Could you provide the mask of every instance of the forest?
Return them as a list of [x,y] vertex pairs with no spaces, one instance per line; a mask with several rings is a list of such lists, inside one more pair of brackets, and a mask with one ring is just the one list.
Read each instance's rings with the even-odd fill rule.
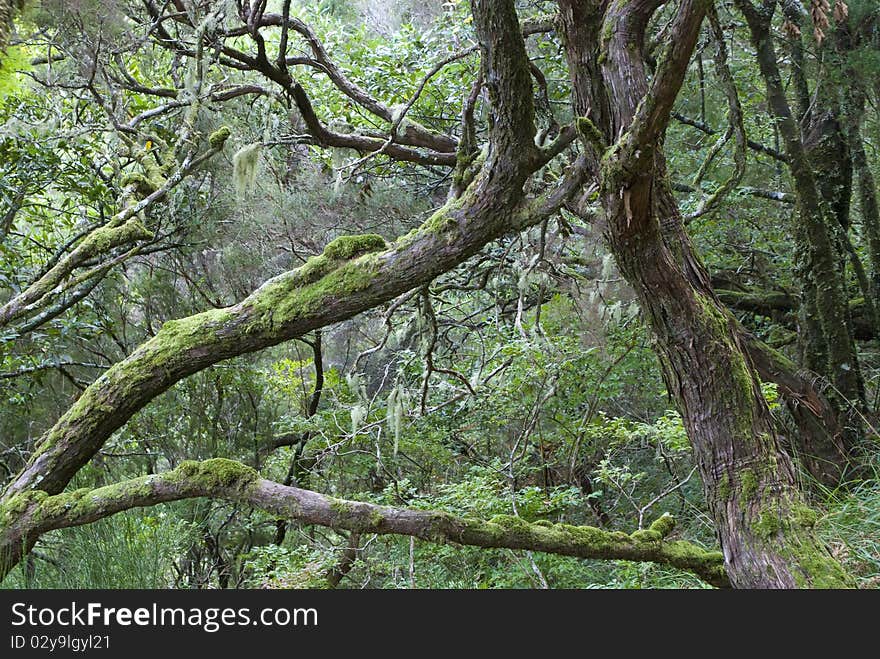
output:
[[19,589],[833,589],[880,586],[880,2],[861,0],[0,0],[0,587]]

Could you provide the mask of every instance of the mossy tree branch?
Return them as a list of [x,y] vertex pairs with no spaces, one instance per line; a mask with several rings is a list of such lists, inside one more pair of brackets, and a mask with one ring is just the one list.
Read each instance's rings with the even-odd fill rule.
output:
[[286,519],[362,534],[369,533],[413,536],[429,542],[447,542],[480,547],[539,551],[587,559],[645,561],[671,566],[694,573],[708,583],[720,587],[729,587],[721,552],[710,551],[686,541],[666,539],[674,527],[674,519],[667,514],[655,521],[650,528],[628,534],[589,527],[545,522],[531,523],[514,516],[497,516],[487,521],[460,517],[443,512],[396,508],[340,499],[262,479],[253,469],[231,460],[215,459],[202,462],[186,462],[169,472],[141,477],[92,490],[84,489],[53,496],[41,491],[33,491],[17,495],[0,507],[0,533],[5,547],[13,549],[0,568],[1,579],[26,548],[33,546],[39,536],[51,530],[87,524],[128,509],[196,497],[211,497],[249,505]]
[[[209,137],[209,149],[195,157],[186,158],[177,170],[162,180],[150,181],[140,175],[123,180],[122,200],[142,192],[143,199],[127,206],[113,217],[104,225],[88,233],[75,248],[62,258],[51,268],[0,307],[0,328],[20,318],[32,315],[42,309],[54,295],[82,283],[81,279],[69,280],[70,276],[79,268],[94,260],[110,257],[114,249],[151,240],[155,235],[141,222],[145,211],[166,197],[168,193],[203,163],[221,151],[229,134],[229,128],[224,128]],[[100,267],[92,272],[99,274]]]
[[31,285],[0,307],[0,326],[5,325],[25,314],[31,306],[48,296],[58,286],[78,267],[91,259],[108,253],[115,248],[152,238],[153,234],[145,228],[137,217],[130,217],[125,220],[95,229],[72,251],[57,264]]
[[[716,288],[715,291],[721,301],[731,309],[758,315],[771,319],[793,330],[796,329],[795,313],[799,310],[799,301],[796,296],[784,291],[761,291],[757,290],[743,291]],[[856,298],[848,301],[849,310],[852,320],[854,338],[861,340],[873,340],[876,336],[876,330],[871,318],[871,313],[866,307],[864,298]]]
[[487,51],[487,74],[497,79],[491,97],[496,118],[490,138],[493,143],[490,156],[462,197],[448,202],[419,228],[384,249],[385,243],[377,235],[340,238],[300,268],[271,279],[240,303],[164,324],[158,334],[101,376],[42,438],[28,464],[6,488],[4,498],[35,487],[55,495],[64,489],[72,477],[133,414],[176,382],[222,360],[263,349],[351,317],[427,283],[465,261],[497,237],[536,224],[557,211],[584,182],[584,170],[581,160],[572,165],[556,186],[537,199],[527,199],[522,186],[543,163],[532,140],[534,111],[531,101],[531,76],[513,2],[474,4],[474,12],[482,45]]
[[132,415],[179,380],[226,359],[266,348],[353,316],[426,283],[477,253],[485,244],[502,235],[538,223],[558,209],[583,181],[583,170],[576,162],[559,184],[544,197],[525,200],[508,186],[504,175],[484,171],[463,198],[448,203],[418,229],[387,248],[381,236],[354,236],[338,238],[303,266],[273,278],[236,305],[165,323],[156,335],[97,379],[42,438],[25,469],[8,485],[4,497],[36,486],[54,495],[63,490],[71,478]]

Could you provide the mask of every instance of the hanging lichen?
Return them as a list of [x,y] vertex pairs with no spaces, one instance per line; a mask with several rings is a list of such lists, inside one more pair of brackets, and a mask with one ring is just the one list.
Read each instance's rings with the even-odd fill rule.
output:
[[367,410],[363,405],[357,404],[352,407],[350,411],[352,426],[352,435],[357,434],[359,428],[367,416]]
[[244,146],[235,153],[233,157],[233,179],[237,192],[240,194],[250,191],[255,187],[257,178],[260,152],[262,145],[259,143],[255,143]]
[[387,400],[386,415],[386,423],[388,431],[393,437],[394,441],[393,448],[393,454],[396,458],[399,450],[399,443],[401,431],[403,427],[406,411],[410,404],[410,400],[408,392],[401,382],[398,382],[395,387],[391,391]]
[[346,382],[350,393],[352,397],[359,401],[364,402],[367,400],[365,383],[364,384],[360,373],[350,373],[346,375]]

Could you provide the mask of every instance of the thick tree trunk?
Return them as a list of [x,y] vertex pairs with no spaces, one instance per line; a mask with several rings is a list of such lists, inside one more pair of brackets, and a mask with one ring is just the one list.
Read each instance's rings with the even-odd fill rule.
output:
[[[523,186],[545,157],[535,146],[530,74],[513,1],[473,0],[475,26],[480,39],[493,114],[486,164],[460,199],[451,201],[417,231],[388,248],[376,235],[336,240],[306,266],[273,279],[236,306],[165,324],[157,336],[100,377],[46,435],[28,465],[6,488],[0,507],[0,553],[26,550],[32,532],[89,521],[117,509],[185,496],[231,496],[292,517],[364,532],[401,532],[428,538],[443,537],[480,546],[537,547],[548,551],[569,544],[569,528],[550,533],[515,519],[496,519],[488,525],[454,524],[427,514],[381,510],[367,504],[350,506],[327,497],[263,482],[229,464],[189,465],[169,481],[152,477],[103,493],[46,496],[61,492],[73,476],[136,411],[180,379],[225,358],[270,346],[372,307],[433,278],[477,252],[488,241],[554,212],[582,182],[581,175],[567,176],[560,187],[538,200],[525,199]],[[577,122],[591,155],[585,159],[600,177],[610,244],[622,272],[637,292],[656,341],[670,393],[678,403],[695,452],[732,583],[740,587],[846,587],[851,581],[813,534],[814,517],[795,486],[791,463],[781,447],[753,370],[741,346],[736,322],[720,305],[682,227],[681,218],[663,181],[662,137],[697,38],[708,0],[682,0],[649,91],[642,50],[646,25],[663,0],[631,0],[609,4],[603,0],[560,0],[578,112],[586,118]],[[652,552],[662,537],[661,529],[651,529],[652,535],[615,536],[622,544],[616,556],[627,558],[631,543],[649,542]],[[115,502],[102,506],[104,493]]]
[[[814,518],[797,488],[790,459],[782,449],[755,374],[740,344],[736,322],[714,297],[707,273],[694,253],[661,175],[664,165],[659,146],[675,96],[680,88],[707,4],[698,0],[684,0],[670,29],[670,43],[649,89],[642,51],[646,24],[660,3],[649,0],[607,5],[588,0],[560,0],[561,16],[578,114],[601,120],[593,108],[609,106],[610,122],[585,124],[586,138],[596,149],[620,136],[601,158],[601,191],[608,224],[608,240],[623,275],[635,290],[654,336],[669,391],[677,403],[694,449],[732,583],[738,587],[838,587],[851,584],[847,576],[811,530]],[[594,81],[588,85],[578,69],[595,55],[595,48],[584,38],[597,42],[599,34],[604,35],[599,60],[604,86],[598,90],[608,101],[595,98],[598,89]],[[602,26],[585,35],[583,25]]]

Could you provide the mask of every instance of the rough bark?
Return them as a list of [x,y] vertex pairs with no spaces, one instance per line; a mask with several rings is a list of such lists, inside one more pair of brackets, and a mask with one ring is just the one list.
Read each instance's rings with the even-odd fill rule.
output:
[[[794,362],[741,327],[740,332],[741,342],[761,380],[777,384],[778,392],[796,427],[796,431],[787,442],[807,471],[823,486],[833,488],[848,479],[851,463],[837,409],[822,391],[826,384],[820,375],[799,367]],[[784,292],[771,292],[765,294],[715,289],[719,299],[730,308],[757,314],[782,322],[797,309],[797,299]]]
[[[870,292],[875,301],[880,300],[880,204],[878,200],[877,187],[868,160],[861,132],[862,116],[865,104],[864,95],[853,85],[847,106],[848,139],[854,172],[857,178],[857,185],[862,231],[867,243],[870,267]],[[874,327],[880,332],[880,324]],[[875,322],[877,309],[875,307]]]
[[[805,298],[801,308],[803,336],[811,337],[802,354],[815,356],[824,345],[825,364],[810,364],[835,386],[838,408],[846,417],[848,444],[853,445],[858,441],[860,425],[857,414],[847,413],[854,406],[863,406],[865,398],[864,386],[853,339],[849,329],[846,289],[841,266],[842,252],[835,247],[836,235],[841,229],[831,210],[831,205],[823,198],[809,154],[785,94],[770,29],[776,2],[765,2],[756,7],[750,0],[736,0],[736,5],[746,18],[759,66],[766,88],[768,105],[781,134],[797,198],[797,219],[792,229],[799,259],[795,269]],[[823,113],[816,113],[816,125],[826,122]],[[821,340],[815,337],[815,331],[821,331]]]
[[[669,31],[668,44],[649,87],[642,49],[646,24],[660,3],[649,0],[613,3],[608,6],[587,0],[560,0],[561,13],[574,19],[605,8],[600,59],[604,84],[600,92],[607,95],[611,121],[595,128],[599,134],[590,140],[594,145],[611,144],[601,159],[601,193],[608,222],[608,240],[624,278],[633,286],[654,336],[670,394],[678,404],[699,465],[709,508],[714,518],[731,581],[736,587],[830,587],[849,585],[851,581],[812,532],[812,517],[796,485],[791,463],[780,444],[754,372],[739,339],[736,323],[715,297],[705,271],[682,228],[682,219],[659,172],[664,170],[660,145],[675,97],[681,86],[707,4],[699,0],[683,0]],[[586,115],[597,102],[590,96],[596,91],[573,74],[576,114]],[[565,38],[570,71],[592,53],[572,35]]]
[[849,479],[851,466],[850,457],[836,408],[822,390],[822,380],[816,374],[801,369],[783,354],[760,341],[744,330],[740,330],[742,344],[754,366],[763,381],[776,383],[779,394],[795,425],[797,431],[789,438],[787,443],[805,468],[818,482],[829,488],[834,488]]

